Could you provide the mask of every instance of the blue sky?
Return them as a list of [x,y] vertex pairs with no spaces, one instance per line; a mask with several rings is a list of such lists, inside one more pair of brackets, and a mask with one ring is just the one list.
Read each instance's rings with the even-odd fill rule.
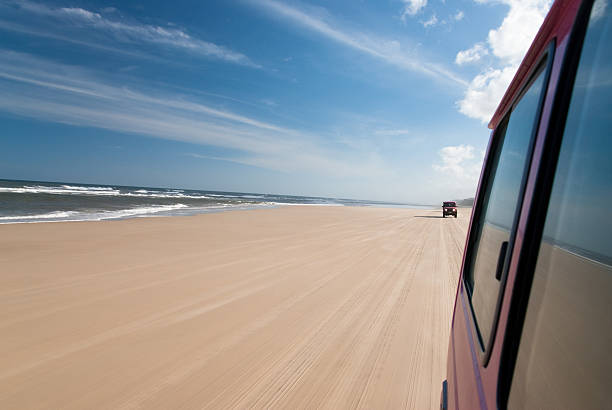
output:
[[325,196],[430,203],[473,196],[489,134],[486,124],[550,6],[550,0],[482,0],[284,1],[269,0],[105,2],[70,0],[48,2],[0,0],[0,110],[2,149],[0,153],[0,178],[47,180]]

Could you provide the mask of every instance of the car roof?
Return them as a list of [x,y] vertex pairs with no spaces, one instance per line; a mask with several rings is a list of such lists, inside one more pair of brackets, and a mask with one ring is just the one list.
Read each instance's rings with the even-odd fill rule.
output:
[[552,6],[514,77],[488,125],[489,129],[495,129],[512,105],[516,97],[521,91],[525,83],[529,80],[529,76],[542,54],[548,47],[552,40],[556,39],[557,46],[566,39],[569,34],[574,21],[574,17],[579,6],[582,0],[556,0]]

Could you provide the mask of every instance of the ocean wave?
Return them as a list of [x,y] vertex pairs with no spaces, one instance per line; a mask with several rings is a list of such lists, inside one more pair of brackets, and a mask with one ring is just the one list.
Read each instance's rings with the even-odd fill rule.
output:
[[86,195],[109,196],[115,196],[120,195],[120,191],[112,188],[101,190],[103,189],[96,189],[92,190],[88,189],[83,189],[83,187],[74,187],[64,186],[60,187],[38,186],[25,186],[21,187],[0,187],[0,192],[30,194],[67,194]]
[[158,205],[143,207],[139,207],[121,210],[111,211],[105,211],[97,214],[100,220],[103,219],[115,219],[141,215],[145,215],[157,213],[166,211],[170,211],[184,208],[188,208],[188,206],[184,204],[176,204],[172,205]]
[[[154,198],[177,198],[198,199],[213,199],[209,196],[205,195],[188,195],[180,193],[139,193],[139,191],[130,192],[120,193],[119,196],[133,197]],[[153,192],[152,190],[147,192]]]
[[208,195],[211,197],[229,198],[243,198],[243,196],[239,195],[221,194],[214,194],[210,193],[206,195]]
[[66,185],[62,185],[62,187],[69,190],[90,191],[115,191],[115,189],[111,187],[101,187],[95,186],[97,187],[78,186]]
[[0,187],[0,193],[27,194],[34,195],[39,194],[60,195],[83,196],[120,197],[140,198],[145,199],[175,199],[179,200],[183,199],[204,200],[226,200],[235,203],[243,203],[266,202],[267,195],[247,194],[218,194],[206,192],[188,191],[177,189],[158,189],[139,187],[130,188],[126,187],[96,186],[83,186],[67,184],[57,185],[41,185],[29,184],[15,187]]
[[32,215],[17,215],[0,217],[0,224],[17,223],[52,222],[85,221],[95,221],[113,219],[121,219],[131,217],[147,216],[164,212],[170,212],[181,209],[188,208],[186,204],[175,204],[173,205],[156,205],[124,209],[120,210],[95,212],[81,211],[58,211],[44,214]]
[[0,187],[0,192],[24,194],[41,194],[64,195],[111,196],[149,198],[163,198],[178,199],[182,198],[193,199],[212,199],[212,197],[207,195],[190,195],[175,191],[154,191],[141,189],[133,191],[122,192],[118,189],[107,187],[81,187],[66,185],[60,187],[40,186],[6,187]]
[[8,216],[0,217],[0,221],[20,220],[49,219],[67,218],[77,213],[73,211],[55,211],[57,212],[45,213],[47,214],[30,215],[12,216]]

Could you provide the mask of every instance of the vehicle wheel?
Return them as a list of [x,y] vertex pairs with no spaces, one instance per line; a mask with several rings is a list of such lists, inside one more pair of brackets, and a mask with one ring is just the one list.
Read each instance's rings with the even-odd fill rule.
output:
[[457,214],[455,214],[454,217],[457,218]]
[[443,218],[445,218],[445,214],[443,214]]

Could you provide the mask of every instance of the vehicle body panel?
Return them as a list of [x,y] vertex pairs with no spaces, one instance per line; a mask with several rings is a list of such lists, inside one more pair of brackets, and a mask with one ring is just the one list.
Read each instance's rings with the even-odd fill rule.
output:
[[[449,409],[497,408],[500,363],[509,309],[519,260],[525,237],[525,229],[530,213],[550,118],[570,33],[581,2],[569,0],[555,2],[491,120],[489,126],[492,130],[479,181],[466,242],[454,308],[449,345],[447,371],[447,401]],[[473,233],[475,212],[479,203],[484,177],[496,136],[496,130],[515,103],[544,54],[554,50],[548,79],[527,176],[514,243],[511,253],[505,284],[505,288],[501,290],[501,302],[493,343],[487,358],[483,361],[482,349],[479,343],[469,298],[463,280],[466,267],[466,255],[469,249]]]

